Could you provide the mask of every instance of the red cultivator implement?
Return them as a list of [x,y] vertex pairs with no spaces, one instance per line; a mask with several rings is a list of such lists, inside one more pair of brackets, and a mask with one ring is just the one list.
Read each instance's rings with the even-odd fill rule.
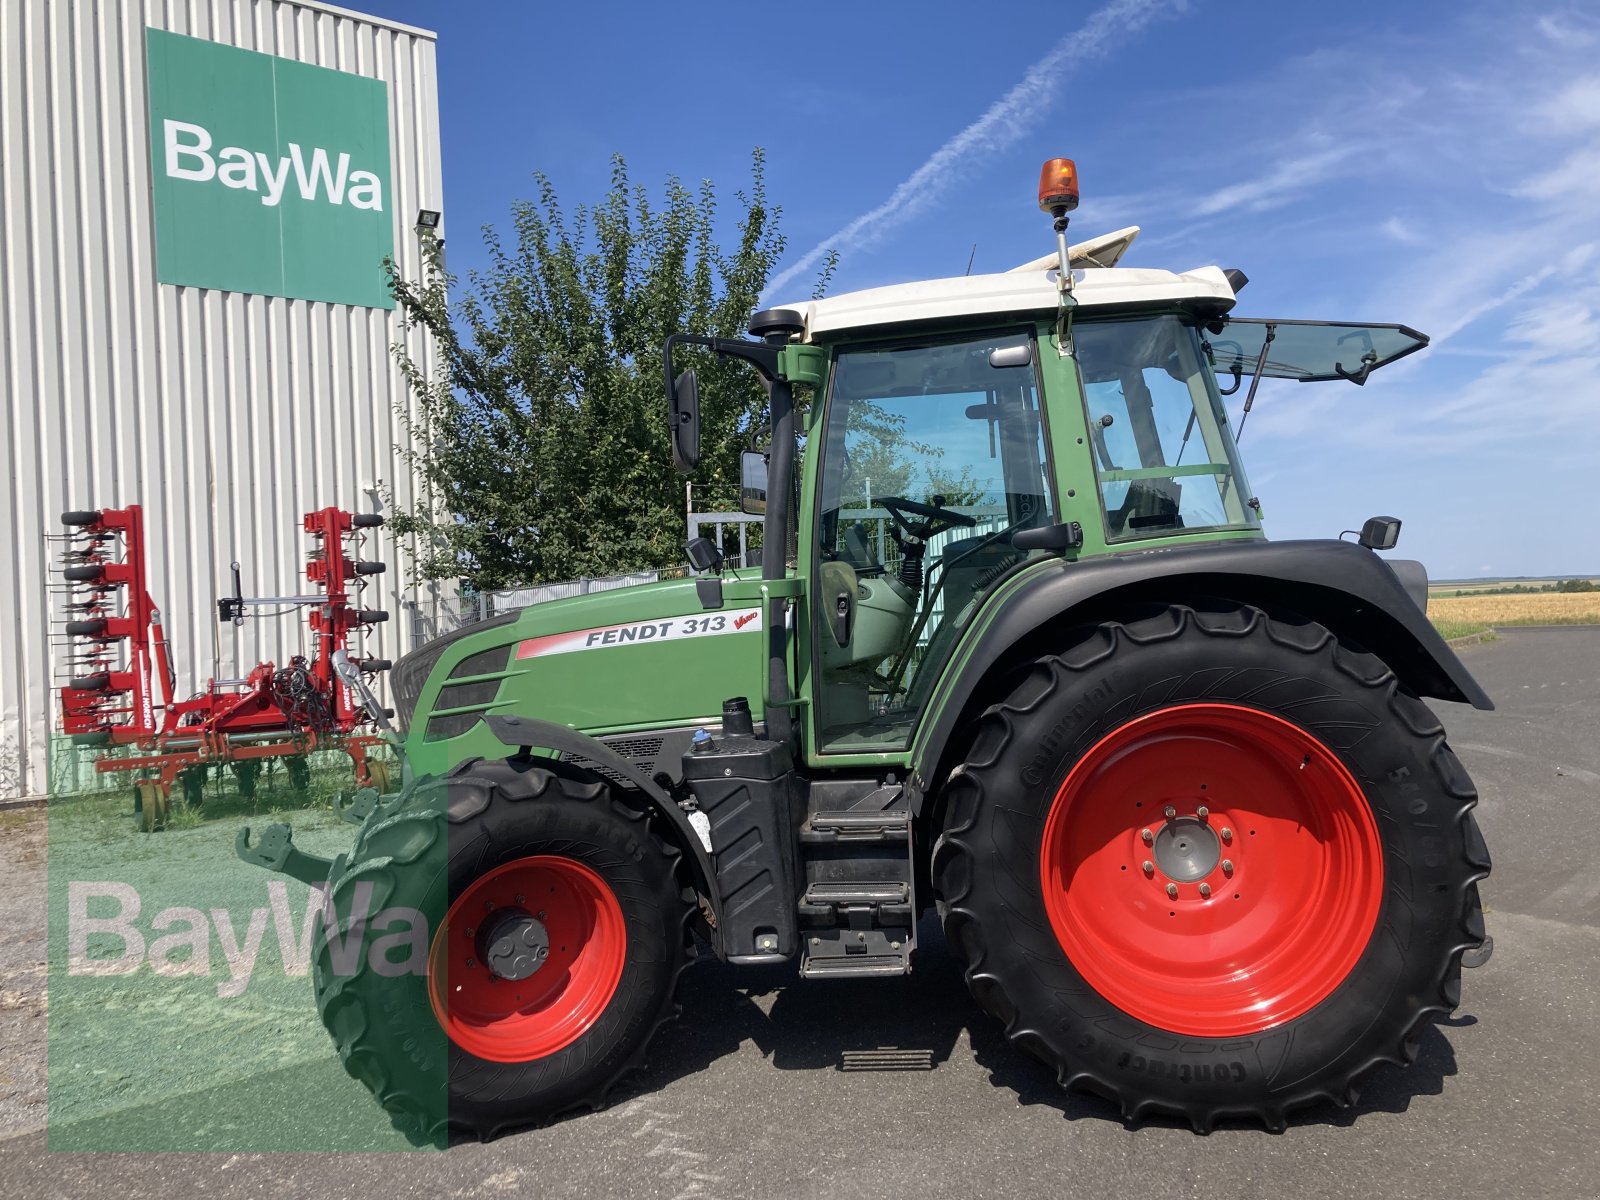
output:
[[[98,773],[136,772],[135,803],[145,829],[154,829],[165,816],[175,784],[181,784],[186,803],[199,804],[210,768],[229,763],[241,794],[253,796],[261,769],[270,759],[282,760],[293,788],[303,792],[310,784],[309,754],[334,748],[351,756],[358,785],[388,789],[388,763],[374,752],[383,740],[335,666],[335,656],[347,651],[350,638],[387,619],[386,611],[356,607],[352,599],[385,564],[355,559],[366,529],[382,525],[382,516],[327,508],[304,515],[304,530],[314,540],[305,573],[313,591],[293,596],[244,597],[237,563],[233,564],[234,594],[218,601],[219,619],[241,625],[254,608],[306,607],[313,648],[309,655],[294,655],[283,665],[262,661],[242,679],[210,679],[204,690],[183,701],[174,698],[175,680],[161,619],[146,583],[147,548],[141,507],[66,512],[62,573],[70,678],[61,689],[63,730],[78,744],[107,748],[94,765]],[[348,656],[364,676],[388,669],[388,660]]]

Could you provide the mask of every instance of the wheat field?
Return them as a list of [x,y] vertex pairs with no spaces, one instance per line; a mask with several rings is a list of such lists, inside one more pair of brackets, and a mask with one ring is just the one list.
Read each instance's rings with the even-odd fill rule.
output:
[[1457,636],[1497,626],[1557,624],[1600,624],[1600,592],[1587,593],[1534,593],[1432,597],[1428,605],[1428,615],[1446,636]]

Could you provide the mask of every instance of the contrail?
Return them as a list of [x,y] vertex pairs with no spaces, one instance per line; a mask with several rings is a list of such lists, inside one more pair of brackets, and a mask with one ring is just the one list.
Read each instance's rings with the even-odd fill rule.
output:
[[769,296],[818,263],[830,250],[845,251],[868,245],[928,205],[936,194],[949,186],[963,161],[979,154],[992,154],[1014,143],[1040,118],[1074,63],[1106,52],[1120,36],[1135,33],[1158,17],[1187,7],[1187,0],[1114,0],[1092,14],[1083,26],[1065,37],[1044,57],[1030,67],[1019,82],[980,117],[942,145],[898,187],[884,203],[857,218],[777,274],[762,294]]

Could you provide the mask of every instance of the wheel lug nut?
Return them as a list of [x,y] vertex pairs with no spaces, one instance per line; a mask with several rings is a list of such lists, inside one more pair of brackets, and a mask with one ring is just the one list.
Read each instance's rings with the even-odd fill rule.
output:
[[1209,808],[1203,805],[1198,808],[1196,814],[1199,820],[1206,821],[1209,815]]
[[1202,899],[1209,899],[1212,890],[1209,884],[1202,882],[1199,886],[1198,890]]
[[1166,886],[1166,893],[1170,899],[1176,899],[1178,895],[1178,886],[1174,883],[1168,883]]
[[1148,845],[1153,843],[1153,833],[1148,827],[1142,830],[1140,835],[1143,842]]
[[1234,864],[1231,859],[1224,859],[1221,863],[1221,868],[1225,874],[1231,876],[1235,869]]
[[1222,827],[1219,832],[1222,841],[1227,842],[1231,841],[1233,834],[1231,828],[1227,827]]
[[1168,805],[1163,809],[1164,817],[1168,820],[1175,820],[1178,814],[1174,806]]
[[1146,859],[1142,864],[1142,870],[1146,876],[1153,876],[1155,868],[1154,862]]

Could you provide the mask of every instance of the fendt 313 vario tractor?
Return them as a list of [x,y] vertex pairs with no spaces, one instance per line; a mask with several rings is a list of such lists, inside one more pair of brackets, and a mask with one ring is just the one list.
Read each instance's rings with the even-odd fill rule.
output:
[[[755,313],[748,340],[674,335],[665,348],[673,453],[686,472],[698,461],[698,394],[685,347],[745,360],[770,395],[770,445],[745,456],[744,504],[764,514],[762,565],[730,570],[708,540],[687,546],[698,576],[543,604],[435,639],[392,671],[408,769],[399,794],[358,796],[353,850],[331,865],[297,852],[280,826],[242,854],[328,887],[334,918],[313,944],[318,1007],[345,1064],[415,1137],[485,1136],[601,1102],[675,1010],[674,987],[701,940],[733,967],[794,963],[805,987],[904,974],[917,965],[918,915],[933,907],[978,1003],[1067,1086],[1107,1096],[1127,1119],[1167,1113],[1206,1131],[1223,1118],[1283,1127],[1288,1113],[1322,1099],[1345,1106],[1377,1065],[1410,1061],[1428,1022],[1458,1005],[1462,962],[1488,954],[1477,885],[1491,862],[1471,813],[1476,793],[1424,698],[1492,705],[1427,620],[1424,567],[1388,558],[1400,521],[1373,517],[1358,540],[1267,541],[1223,399],[1247,381],[1246,414],[1262,378],[1356,383],[1427,343],[1408,327],[1234,317],[1242,273],[1209,267],[1182,273],[1116,267],[1136,228],[1068,247],[1077,171],[1053,159],[1041,182],[1040,206],[1055,218],[1056,252],[1013,271],[879,288]],[[374,934],[370,956],[341,947],[371,912],[420,913],[425,932]]]

